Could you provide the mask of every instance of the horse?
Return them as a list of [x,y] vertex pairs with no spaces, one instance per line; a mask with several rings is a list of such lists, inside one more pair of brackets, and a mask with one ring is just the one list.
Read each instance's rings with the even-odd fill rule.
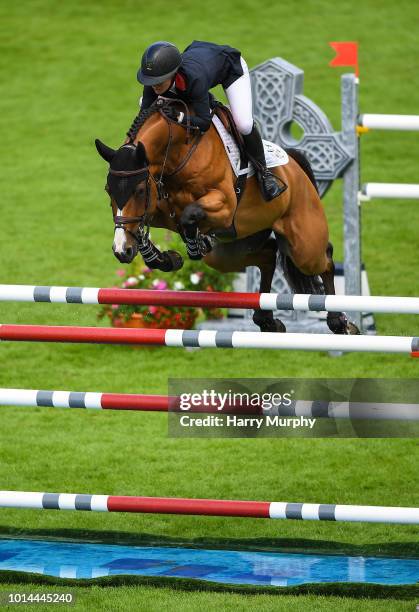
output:
[[[181,235],[189,257],[196,260],[203,258],[204,263],[222,273],[243,272],[250,265],[260,269],[260,292],[269,293],[278,258],[283,268],[285,277],[294,293],[335,295],[333,249],[329,240],[328,225],[309,160],[299,151],[288,148],[289,162],[270,170],[288,187],[281,195],[268,203],[262,198],[255,176],[249,177],[239,203],[236,191],[237,183],[222,141],[213,124],[206,133],[195,132],[188,123],[190,110],[183,102],[161,98],[137,115],[122,146],[115,150],[97,139],[95,143],[99,155],[110,164],[105,190],[109,193],[115,225],[113,251],[119,262],[130,263],[139,252],[149,267],[167,272],[178,270],[183,264],[182,256],[176,251],[160,251],[149,238],[149,227],[168,229]],[[341,312],[328,312],[327,325],[332,332],[338,334],[359,334],[358,328]],[[272,311],[254,310],[253,321],[261,331],[286,332],[283,321],[274,318]],[[171,118],[167,108],[179,102],[185,106],[186,128]]]

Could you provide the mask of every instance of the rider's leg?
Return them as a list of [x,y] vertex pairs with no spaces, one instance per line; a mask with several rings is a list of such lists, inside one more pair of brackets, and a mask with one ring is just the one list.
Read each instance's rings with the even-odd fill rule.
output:
[[[263,197],[267,202],[277,197],[287,189],[287,185],[280,179],[267,169],[266,164],[262,139],[255,124],[254,124],[251,132],[247,135],[243,135],[243,139],[246,147],[246,150],[252,162],[254,163],[257,176]],[[281,181],[281,185],[277,184],[279,179]]]
[[256,172],[262,194],[265,200],[269,201],[277,197],[286,189],[286,185],[279,185],[273,174],[267,170],[262,140],[260,135],[253,120],[252,97],[250,77],[247,65],[242,57],[241,62],[243,71],[243,75],[234,81],[225,91],[235,123],[243,138],[247,153],[256,166]]

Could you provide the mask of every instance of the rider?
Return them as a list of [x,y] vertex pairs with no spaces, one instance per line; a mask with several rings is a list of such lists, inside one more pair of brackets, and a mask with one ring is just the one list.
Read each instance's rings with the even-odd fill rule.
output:
[[[242,135],[247,154],[256,161],[256,173],[264,200],[269,201],[277,197],[288,187],[284,184],[280,186],[273,174],[267,169],[262,140],[253,118],[251,84],[247,65],[237,49],[224,45],[218,45],[210,42],[194,41],[181,54],[175,45],[165,41],[152,43],[144,52],[137,75],[138,81],[144,85],[141,110],[148,108],[158,96],[169,93],[191,104],[195,113],[190,119],[190,124],[202,132],[207,131],[211,124],[210,97],[209,90],[219,84],[223,85],[237,128]],[[184,113],[173,110],[173,118],[182,125],[186,125]]]

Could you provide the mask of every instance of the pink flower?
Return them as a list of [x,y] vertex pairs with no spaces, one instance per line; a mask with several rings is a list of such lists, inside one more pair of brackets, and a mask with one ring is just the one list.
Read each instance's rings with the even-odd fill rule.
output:
[[119,307],[119,305],[117,304],[112,304],[111,308],[114,310],[118,309]]
[[137,278],[133,276],[131,276],[127,279],[126,284],[129,288],[130,287],[136,286],[138,282]]
[[163,280],[159,280],[158,282],[154,283],[153,284],[154,288],[158,290],[163,290],[167,289],[167,282]]
[[144,267],[143,269],[143,273],[146,274],[148,274],[152,272],[152,271],[153,270],[148,267]]
[[124,277],[125,275],[125,270],[121,269],[117,269],[119,270],[116,270],[116,275],[120,277]]
[[155,314],[157,311],[157,307],[155,306],[150,306],[149,309],[150,314]]

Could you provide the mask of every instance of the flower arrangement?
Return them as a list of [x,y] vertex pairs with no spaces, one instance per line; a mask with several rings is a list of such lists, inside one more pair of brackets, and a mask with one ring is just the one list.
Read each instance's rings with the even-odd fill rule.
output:
[[[222,274],[208,267],[203,263],[185,259],[183,267],[179,271],[166,273],[148,268],[143,262],[133,262],[126,270],[118,269],[116,273],[120,280],[119,287],[128,289],[182,290],[207,291],[231,291],[234,274]],[[104,305],[99,312],[98,318],[108,317],[114,327],[136,327],[188,329],[193,327],[197,318],[202,316],[206,319],[222,318],[224,314],[222,309],[216,308],[205,308],[166,306],[117,305]],[[181,240],[177,238],[171,240],[167,248],[179,251],[183,250]]]

